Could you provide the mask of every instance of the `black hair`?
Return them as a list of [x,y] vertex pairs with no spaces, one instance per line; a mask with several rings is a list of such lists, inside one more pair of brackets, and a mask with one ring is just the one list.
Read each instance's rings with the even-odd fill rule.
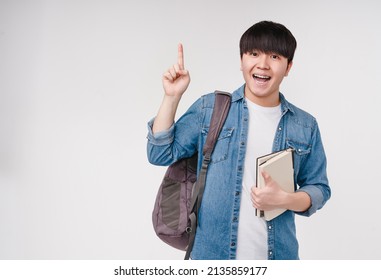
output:
[[255,24],[248,29],[242,36],[240,40],[240,53],[241,59],[244,53],[250,52],[254,50],[260,51],[266,53],[274,53],[278,54],[287,58],[289,64],[293,59],[297,43],[295,38],[292,34],[284,25],[270,21],[262,21]]

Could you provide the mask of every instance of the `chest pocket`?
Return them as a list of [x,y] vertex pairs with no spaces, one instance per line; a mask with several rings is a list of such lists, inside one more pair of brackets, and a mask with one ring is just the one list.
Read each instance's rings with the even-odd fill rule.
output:
[[300,169],[303,165],[304,161],[306,158],[310,153],[311,149],[311,145],[298,142],[288,139],[287,141],[286,139],[286,144],[287,148],[291,148],[294,149],[294,169],[296,173],[297,174],[298,174]]
[[[223,128],[221,131],[211,157],[211,164],[220,162],[226,160],[228,157],[230,148],[230,144],[234,128]],[[207,133],[208,133],[209,127],[206,127],[202,129],[202,137],[203,145],[206,141]]]

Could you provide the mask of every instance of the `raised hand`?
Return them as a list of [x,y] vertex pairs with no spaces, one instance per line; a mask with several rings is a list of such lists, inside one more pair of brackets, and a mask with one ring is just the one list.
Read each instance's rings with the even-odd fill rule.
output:
[[177,64],[175,64],[164,73],[162,80],[165,93],[163,100],[158,113],[155,119],[152,129],[154,133],[166,130],[170,128],[174,121],[174,120],[178,105],[181,99],[182,95],[186,90],[190,82],[190,76],[188,71],[184,67],[184,59],[183,48],[182,44],[178,44],[178,59]]
[[190,76],[188,71],[184,67],[184,55],[183,48],[182,44],[178,44],[178,59],[177,64],[175,64],[170,68],[163,75],[163,85],[165,93],[168,96],[174,97],[181,98],[182,95],[186,90],[190,82]]

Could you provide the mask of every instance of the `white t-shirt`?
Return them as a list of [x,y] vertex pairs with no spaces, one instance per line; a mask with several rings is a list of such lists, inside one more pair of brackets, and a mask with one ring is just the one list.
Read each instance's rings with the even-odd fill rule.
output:
[[249,122],[248,135],[243,177],[241,202],[238,231],[237,254],[236,259],[267,259],[267,253],[268,249],[267,242],[267,228],[266,221],[262,218],[255,217],[255,209],[252,204],[251,197],[251,188],[256,185],[256,158],[271,153],[276,130],[281,117],[281,106],[271,107],[262,107],[246,99],[249,112]]

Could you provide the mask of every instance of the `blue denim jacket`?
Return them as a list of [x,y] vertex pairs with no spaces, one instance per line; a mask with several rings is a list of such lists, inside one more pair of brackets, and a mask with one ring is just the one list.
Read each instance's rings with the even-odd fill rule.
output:
[[[199,217],[194,246],[191,255],[191,259],[236,259],[237,237],[244,162],[247,143],[248,123],[248,110],[244,95],[244,85],[232,94],[232,102],[229,114],[220,135],[211,159],[208,171],[205,189],[202,203],[199,213]],[[291,104],[280,93],[282,116],[276,132],[272,148],[274,152],[290,147],[294,149],[294,175],[299,191],[304,191],[310,196],[312,204],[308,211],[295,213],[306,216],[310,216],[323,206],[330,197],[331,193],[326,173],[326,159],[318,126],[314,117]],[[181,158],[190,156],[199,150],[199,167],[202,160],[202,148],[205,141],[214,104],[214,94],[207,94],[198,99],[188,110],[169,130],[153,135],[152,130],[153,119],[148,124],[148,139],[147,152],[149,161],[153,164],[160,165],[169,165]],[[289,210],[267,223],[268,233],[268,259],[299,259],[294,216],[295,212]]]

